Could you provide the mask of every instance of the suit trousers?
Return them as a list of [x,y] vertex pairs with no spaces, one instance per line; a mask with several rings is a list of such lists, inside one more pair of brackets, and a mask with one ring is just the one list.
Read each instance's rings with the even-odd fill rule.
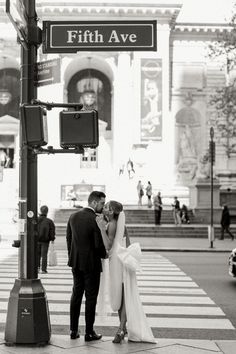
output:
[[232,240],[234,239],[234,235],[232,233],[230,229],[230,226],[229,225],[223,226],[221,224],[221,235],[220,239],[223,240],[224,238],[224,232],[227,232],[230,236]]
[[47,271],[47,259],[49,246],[49,242],[38,242],[38,268],[40,268],[40,262],[42,258],[41,266],[42,270],[43,271]]
[[155,220],[155,224],[158,225],[160,225],[161,219],[161,217],[162,209],[154,209]]
[[95,315],[97,299],[98,294],[99,290],[100,278],[100,272],[96,270],[92,272],[87,272],[72,268],[73,278],[73,286],[71,299],[70,304],[70,331],[78,331],[80,313],[82,300],[84,294],[85,292],[85,334],[93,334],[93,327],[95,320]]

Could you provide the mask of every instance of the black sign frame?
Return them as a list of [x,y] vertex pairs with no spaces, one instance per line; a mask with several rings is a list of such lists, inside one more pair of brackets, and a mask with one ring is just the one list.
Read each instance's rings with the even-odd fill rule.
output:
[[[43,21],[43,53],[76,53],[80,51],[157,51],[157,20],[151,20],[147,21],[143,20],[144,21]],[[66,43],[66,31],[74,34],[70,38],[70,42],[76,38],[78,42],[76,43]],[[111,39],[120,43],[110,43]],[[109,38],[109,30],[112,31]],[[137,38],[138,44],[134,43]],[[122,30],[127,32],[125,33],[121,33]],[[133,33],[128,32],[132,29]],[[109,41],[106,40],[108,36]]]

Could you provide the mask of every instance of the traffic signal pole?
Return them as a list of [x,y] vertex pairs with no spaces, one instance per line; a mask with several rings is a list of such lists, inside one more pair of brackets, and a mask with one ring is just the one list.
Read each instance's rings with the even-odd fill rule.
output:
[[214,191],[213,188],[214,184],[213,183],[213,166],[215,158],[215,144],[213,140],[214,136],[214,130],[212,126],[210,129],[210,145],[209,143],[210,150],[209,148],[210,156],[210,170],[211,188],[211,194],[210,192],[211,198],[211,204],[210,211],[211,209],[210,216],[210,236],[209,234],[210,242],[210,248],[213,248],[214,234],[214,225],[213,210],[214,212],[213,195]]
[[[38,278],[37,244],[37,154],[30,147],[23,143],[22,134],[22,117],[20,117],[20,144],[19,183],[19,232],[18,236],[19,254],[19,259],[18,276],[10,293],[5,331],[5,338],[6,344],[32,344],[39,345],[48,343],[51,335],[51,330],[47,300],[44,288]],[[37,17],[35,7],[35,0],[23,0],[27,16],[27,43],[21,43],[21,104],[30,104],[32,100],[37,98],[37,90],[34,84],[34,70],[37,59],[37,47],[41,42],[40,30],[37,26]]]

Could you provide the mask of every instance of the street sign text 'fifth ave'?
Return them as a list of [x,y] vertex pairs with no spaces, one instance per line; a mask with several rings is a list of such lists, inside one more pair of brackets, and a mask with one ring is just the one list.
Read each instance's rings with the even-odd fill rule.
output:
[[90,50],[105,51],[156,51],[156,21],[103,21],[91,21],[86,22],[82,21],[78,22],[74,21],[70,22],[50,21],[43,21],[43,34],[44,38],[43,43],[43,53],[74,53],[78,51],[86,51]]

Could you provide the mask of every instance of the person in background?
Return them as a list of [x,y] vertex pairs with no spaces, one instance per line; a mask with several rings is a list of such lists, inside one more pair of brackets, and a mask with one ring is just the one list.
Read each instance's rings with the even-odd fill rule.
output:
[[133,176],[135,172],[134,167],[133,161],[129,158],[128,162],[127,163],[127,169],[129,178],[130,180]]
[[0,149],[0,166],[5,167],[7,156],[6,152],[2,149]]
[[148,200],[148,207],[151,208],[152,206],[152,199],[151,201],[152,193],[152,185],[150,181],[149,180],[146,188],[146,193]]
[[143,186],[141,180],[139,180],[137,185],[138,201],[138,205],[141,206],[142,206],[142,198],[144,194]]
[[190,222],[188,211],[188,209],[186,205],[184,204],[183,203],[181,210],[181,219],[183,223],[185,223],[189,224]]
[[181,225],[180,207],[180,203],[176,195],[174,198],[174,201],[172,205],[173,209],[173,213],[175,225]]
[[54,242],[55,238],[55,226],[54,221],[47,217],[48,213],[48,206],[44,205],[40,207],[40,215],[38,219],[38,270],[40,270],[40,266],[41,264],[42,273],[45,274],[47,273],[47,260],[49,245],[50,242]]
[[160,225],[161,221],[162,205],[162,203],[161,192],[157,192],[159,193],[154,197],[153,201],[154,205],[154,213],[155,221],[155,225]]
[[124,164],[122,164],[119,169],[119,176],[123,175],[124,173]]
[[221,238],[220,236],[219,240],[223,240],[224,238],[224,232],[226,231],[230,236],[233,242],[234,238],[234,236],[231,231],[230,228],[231,220],[229,209],[227,205],[223,205],[221,220]]

